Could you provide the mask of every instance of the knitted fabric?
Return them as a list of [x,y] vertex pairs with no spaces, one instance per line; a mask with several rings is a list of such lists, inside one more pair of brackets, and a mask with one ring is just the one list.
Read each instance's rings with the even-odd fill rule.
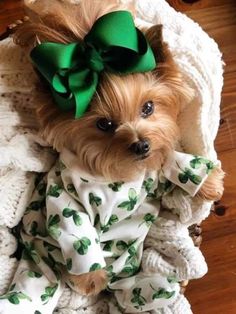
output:
[[[6,292],[14,274],[17,264],[17,260],[11,257],[16,248],[16,241],[8,230],[19,223],[34,188],[34,184],[37,172],[47,172],[51,167],[55,159],[55,153],[42,142],[37,136],[37,124],[34,113],[37,103],[34,97],[37,78],[29,61],[21,49],[13,44],[10,38],[0,43],[0,163],[0,294]],[[168,42],[175,59],[182,69],[184,77],[196,93],[194,100],[188,106],[184,108],[179,118],[179,124],[181,132],[181,146],[185,152],[202,155],[215,160],[216,156],[213,144],[218,127],[220,97],[223,83],[221,54],[215,42],[195,23],[184,15],[177,12],[167,4],[165,0],[136,0],[137,24],[160,23],[164,25],[163,30],[164,39]],[[172,197],[163,198],[164,206],[172,210],[161,213],[161,218],[153,225],[145,242],[145,249],[142,264],[144,272],[156,272],[169,276],[174,276],[178,280],[186,280],[200,277],[206,273],[207,267],[203,257],[199,249],[194,247],[193,243],[189,236],[187,227],[194,223],[199,223],[208,216],[211,204],[189,198],[184,198],[176,194]],[[114,302],[112,298],[102,295],[95,298],[82,297],[66,288],[58,304],[58,308],[55,313],[65,314],[86,313],[109,313],[108,306],[110,306],[110,314]],[[153,314],[186,314],[191,313],[189,302],[180,294],[171,306],[151,312]]]

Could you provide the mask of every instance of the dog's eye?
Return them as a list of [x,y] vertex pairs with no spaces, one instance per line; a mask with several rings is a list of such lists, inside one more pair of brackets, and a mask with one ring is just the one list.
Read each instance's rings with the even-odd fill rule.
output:
[[148,117],[148,116],[152,115],[152,114],[154,111],[154,103],[152,101],[148,101],[145,103],[144,104],[142,108],[141,116],[144,118]]
[[101,119],[97,120],[96,124],[97,128],[104,132],[113,132],[115,129],[115,125],[112,121],[105,118],[99,118]]

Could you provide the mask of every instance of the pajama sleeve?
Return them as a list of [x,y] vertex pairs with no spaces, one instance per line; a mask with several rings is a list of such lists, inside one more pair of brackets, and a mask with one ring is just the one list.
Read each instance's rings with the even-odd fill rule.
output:
[[58,244],[58,246],[61,250],[65,265],[70,273],[78,275],[101,268],[105,267],[105,262],[96,230],[91,223],[88,214],[82,210],[81,206],[62,188],[53,181],[53,185],[49,183],[47,195],[47,229],[49,234]]
[[217,162],[213,162],[203,157],[184,153],[174,151],[169,157],[163,166],[162,173],[167,179],[180,187],[192,196],[195,196],[198,191],[211,172],[217,164]]

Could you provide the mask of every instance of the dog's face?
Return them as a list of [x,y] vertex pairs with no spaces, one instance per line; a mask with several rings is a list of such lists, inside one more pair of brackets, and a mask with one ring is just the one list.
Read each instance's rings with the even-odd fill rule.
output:
[[86,114],[78,119],[58,113],[58,121],[55,120],[48,124],[44,134],[48,140],[59,151],[66,147],[77,155],[79,167],[93,175],[101,175],[110,180],[131,180],[145,169],[153,170],[160,168],[169,151],[173,149],[178,136],[178,128],[176,121],[179,110],[179,104],[176,96],[172,89],[167,84],[158,81],[152,73],[118,76],[104,73],[97,92]]

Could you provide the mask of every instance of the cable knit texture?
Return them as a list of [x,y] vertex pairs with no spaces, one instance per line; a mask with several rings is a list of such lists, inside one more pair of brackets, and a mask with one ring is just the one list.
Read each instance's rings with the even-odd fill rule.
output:
[[[6,292],[14,274],[17,264],[17,260],[11,257],[16,248],[15,238],[10,234],[10,229],[19,223],[33,190],[37,173],[46,172],[50,169],[56,157],[55,152],[45,146],[37,136],[37,124],[34,113],[37,103],[34,97],[37,78],[29,61],[21,49],[13,44],[10,38],[0,43],[0,178],[0,294]],[[180,113],[179,122],[181,133],[181,146],[185,152],[202,155],[215,159],[216,155],[213,144],[217,132],[219,120],[219,106],[223,82],[221,54],[216,43],[195,23],[183,14],[177,12],[167,4],[165,0],[136,0],[137,16],[136,25],[163,24],[163,35],[182,70],[185,79],[196,92],[194,100]],[[187,229],[191,224],[200,222],[208,216],[212,204],[186,197],[176,191],[174,195],[163,198],[163,205],[172,210],[162,212],[160,217],[152,227],[145,242],[145,247],[142,264],[143,271],[149,273],[157,272],[165,276],[174,276],[178,281],[202,277],[207,271],[207,266],[200,250],[194,246]],[[98,297],[82,297],[66,287],[54,313],[65,314],[120,313],[113,297],[102,295]],[[149,314],[188,314],[192,313],[188,302],[183,295],[179,295],[170,306],[150,312]]]

